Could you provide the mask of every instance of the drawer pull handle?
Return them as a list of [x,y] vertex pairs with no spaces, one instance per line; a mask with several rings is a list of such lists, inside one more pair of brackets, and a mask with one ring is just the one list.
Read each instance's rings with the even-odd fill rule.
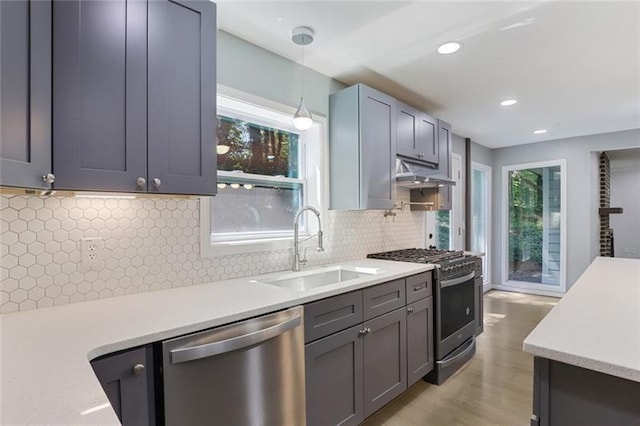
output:
[[414,311],[415,310],[411,307],[409,307],[408,309],[407,307],[407,312],[409,313],[413,313]]
[[371,329],[369,328],[365,328],[359,331],[359,335],[363,335],[367,334],[371,332]]
[[427,286],[414,286],[413,289],[414,291],[418,291],[426,287]]

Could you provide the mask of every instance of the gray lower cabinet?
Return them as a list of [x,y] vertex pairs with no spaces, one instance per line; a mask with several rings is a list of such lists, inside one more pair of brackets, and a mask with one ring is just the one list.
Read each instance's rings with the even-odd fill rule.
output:
[[483,325],[483,281],[482,277],[475,277],[475,306],[476,336],[482,333],[484,328]]
[[533,413],[530,420],[530,426],[569,425],[593,426],[608,425],[640,425],[640,383],[568,364],[540,357],[534,357],[533,396]]
[[483,283],[484,281],[483,276],[482,263],[482,259],[478,257],[475,264],[475,314],[476,328],[475,335],[478,336],[483,332],[484,328],[484,322],[483,311],[484,303],[483,299],[484,291]]
[[382,209],[392,208],[395,202],[396,117],[396,99],[362,84],[357,84],[330,95],[329,101],[330,111],[329,129],[330,137],[330,208],[338,210]]
[[313,426],[342,425],[346,426],[358,424],[364,420],[363,399],[363,342],[362,325],[360,324],[316,341],[306,345],[305,352],[307,426]]
[[153,366],[152,346],[146,346],[99,358],[91,362],[92,367],[121,423],[125,426],[147,426],[155,424],[155,418]]
[[215,5],[209,2],[176,0],[132,1],[121,0],[105,1],[68,0],[53,3],[53,162],[56,189],[213,195],[215,191],[215,44]]
[[306,400],[308,425],[347,425],[358,424],[397,396],[432,370],[434,361],[433,330],[432,281],[431,272],[425,272],[306,304],[304,308],[305,324]]
[[382,407],[404,391],[407,387],[406,363],[407,361],[406,354],[406,317],[405,308],[401,308],[368,321],[364,322],[364,344],[363,348],[364,356],[364,416],[367,417]]
[[51,159],[51,1],[42,0],[36,1],[0,1],[0,38],[1,50],[0,97],[0,185],[6,186],[47,189],[52,186],[42,178],[52,172]]
[[406,327],[407,331],[407,388],[418,381],[433,369],[434,365],[433,319],[433,297],[427,297],[407,305],[406,311],[407,323]]

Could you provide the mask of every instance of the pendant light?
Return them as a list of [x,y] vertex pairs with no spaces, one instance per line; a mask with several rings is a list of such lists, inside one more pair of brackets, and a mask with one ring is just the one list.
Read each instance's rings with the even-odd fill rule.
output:
[[313,123],[312,116],[304,103],[304,46],[311,44],[314,39],[313,35],[314,35],[313,31],[307,27],[300,26],[293,29],[291,38],[293,42],[301,47],[301,97],[299,106],[293,117],[293,123],[296,128],[300,130],[305,130],[310,128]]

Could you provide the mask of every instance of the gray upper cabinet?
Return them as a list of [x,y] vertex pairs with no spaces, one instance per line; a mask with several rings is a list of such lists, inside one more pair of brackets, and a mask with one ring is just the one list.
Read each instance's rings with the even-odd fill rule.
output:
[[73,190],[146,191],[147,161],[146,101],[147,69],[147,6],[145,2],[120,0],[108,1],[88,1],[70,0],[54,2],[53,13],[53,81],[54,87],[53,108],[53,159],[56,189]]
[[422,161],[434,164],[437,164],[439,160],[438,153],[438,144],[437,121],[429,115],[401,102],[397,102],[397,155],[413,160]]
[[160,0],[152,1],[70,1],[55,2],[53,10],[53,129],[53,160],[56,189],[189,194],[215,194],[215,185],[215,5],[209,2]]
[[395,200],[396,117],[396,99],[362,84],[358,84],[330,95],[330,120],[329,124],[330,140],[330,208],[340,210],[377,209],[387,209],[393,207]]
[[0,99],[0,185],[33,188],[50,188],[50,183],[42,179],[51,172],[51,1],[0,1],[0,40],[1,48]]
[[438,142],[439,148],[438,157],[439,155],[438,166],[440,173],[451,178],[452,169],[451,162],[452,138],[451,125],[443,120],[437,120]]
[[149,148],[148,161],[149,190],[162,193],[215,194],[216,186],[215,124],[216,110],[216,69],[215,65],[216,47],[216,10],[212,3],[205,1],[166,0],[149,2],[148,103]]

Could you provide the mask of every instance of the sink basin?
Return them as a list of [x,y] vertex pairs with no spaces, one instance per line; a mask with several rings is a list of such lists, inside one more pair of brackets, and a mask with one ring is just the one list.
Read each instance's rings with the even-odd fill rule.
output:
[[382,271],[375,268],[365,268],[351,267],[347,268],[338,266],[336,267],[326,268],[316,271],[307,271],[289,274],[274,279],[262,280],[259,282],[284,288],[295,291],[303,291],[340,283],[365,277],[374,275]]

